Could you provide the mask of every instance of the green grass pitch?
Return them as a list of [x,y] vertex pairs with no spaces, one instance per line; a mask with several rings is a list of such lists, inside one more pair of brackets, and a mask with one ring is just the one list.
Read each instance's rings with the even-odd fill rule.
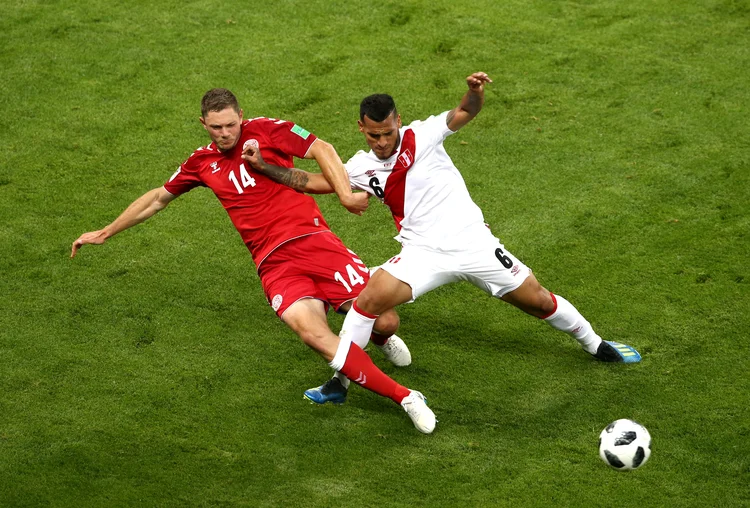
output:
[[[750,261],[750,2],[743,0],[390,1],[136,1],[8,0],[0,18],[0,506],[396,506],[728,506],[750,506]],[[494,231],[511,251],[533,268],[541,283],[573,302],[604,338],[633,344],[645,357],[638,366],[606,365],[593,361],[568,337],[467,285],[446,286],[401,309],[401,335],[411,347],[414,365],[399,370],[372,356],[394,379],[424,392],[440,421],[433,436],[419,435],[399,406],[357,387],[342,407],[313,407],[300,394],[329,376],[329,368],[279,321],[265,302],[252,261],[217,200],[206,190],[193,191],[147,222],[69,260],[70,245],[81,233],[103,227],[146,190],[161,185],[190,153],[208,140],[198,121],[200,96],[215,85],[234,90],[247,115],[290,119],[335,145],[344,160],[366,145],[355,125],[360,98],[376,91],[393,94],[405,123],[455,107],[465,89],[465,76],[481,69],[493,78],[480,116],[445,144]],[[349,216],[332,196],[317,198],[334,231],[371,266],[399,251],[388,210],[374,201],[365,217]],[[650,463],[630,474],[611,471],[597,456],[599,430],[616,418],[636,418],[654,437]]]

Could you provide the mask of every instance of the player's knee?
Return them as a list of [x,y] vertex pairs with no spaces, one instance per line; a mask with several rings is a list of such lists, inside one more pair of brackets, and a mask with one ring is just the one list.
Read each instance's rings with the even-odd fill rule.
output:
[[400,319],[395,310],[389,310],[380,315],[375,322],[374,327],[375,332],[386,337],[394,334],[397,330],[400,324]]
[[548,316],[555,312],[556,308],[556,304],[553,298],[551,293],[546,289],[540,286],[540,290],[538,294],[538,309],[540,314],[544,316]]
[[359,309],[365,312],[378,315],[382,311],[379,297],[377,292],[367,291],[367,286],[356,299],[356,304]]

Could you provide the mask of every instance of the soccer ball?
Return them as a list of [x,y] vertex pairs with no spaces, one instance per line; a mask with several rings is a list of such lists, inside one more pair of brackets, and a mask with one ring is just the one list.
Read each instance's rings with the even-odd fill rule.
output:
[[647,462],[651,453],[651,437],[646,428],[633,420],[625,419],[620,419],[611,423],[601,432],[599,442],[599,454],[603,461],[613,468],[622,471],[637,469]]

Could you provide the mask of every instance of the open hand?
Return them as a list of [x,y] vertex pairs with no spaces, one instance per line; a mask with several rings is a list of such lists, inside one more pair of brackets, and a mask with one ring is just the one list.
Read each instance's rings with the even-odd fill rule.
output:
[[88,232],[81,235],[78,239],[74,241],[72,245],[71,258],[75,257],[77,252],[83,245],[88,244],[92,244],[101,245],[106,241],[107,237],[105,230],[97,230],[99,231]]

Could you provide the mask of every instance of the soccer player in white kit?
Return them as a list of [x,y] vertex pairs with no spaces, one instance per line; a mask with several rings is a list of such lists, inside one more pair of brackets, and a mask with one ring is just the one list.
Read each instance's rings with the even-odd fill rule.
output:
[[[472,200],[461,175],[443,146],[444,139],[470,122],[482,109],[485,84],[492,82],[485,72],[476,72],[466,78],[468,90],[456,108],[403,127],[393,99],[389,95],[379,94],[368,96],[361,102],[359,126],[371,150],[358,152],[345,164],[352,188],[366,191],[382,200],[391,209],[399,234],[395,237],[402,245],[401,252],[384,263],[373,275],[354,303],[344,322],[340,335],[343,343],[350,341],[362,346],[369,339],[375,319],[382,313],[402,303],[411,302],[434,288],[455,281],[468,281],[492,296],[503,300],[567,333],[576,339],[584,350],[603,361],[632,363],[640,361],[640,354],[631,346],[602,340],[589,323],[570,302],[542,287],[529,268],[508,251],[490,231],[479,208]],[[272,178],[302,191],[319,193],[334,191],[323,176],[291,168],[276,168],[266,164],[249,151],[244,158]],[[333,393],[339,398],[348,385],[345,376],[336,373],[333,379],[319,387],[307,391]]]

